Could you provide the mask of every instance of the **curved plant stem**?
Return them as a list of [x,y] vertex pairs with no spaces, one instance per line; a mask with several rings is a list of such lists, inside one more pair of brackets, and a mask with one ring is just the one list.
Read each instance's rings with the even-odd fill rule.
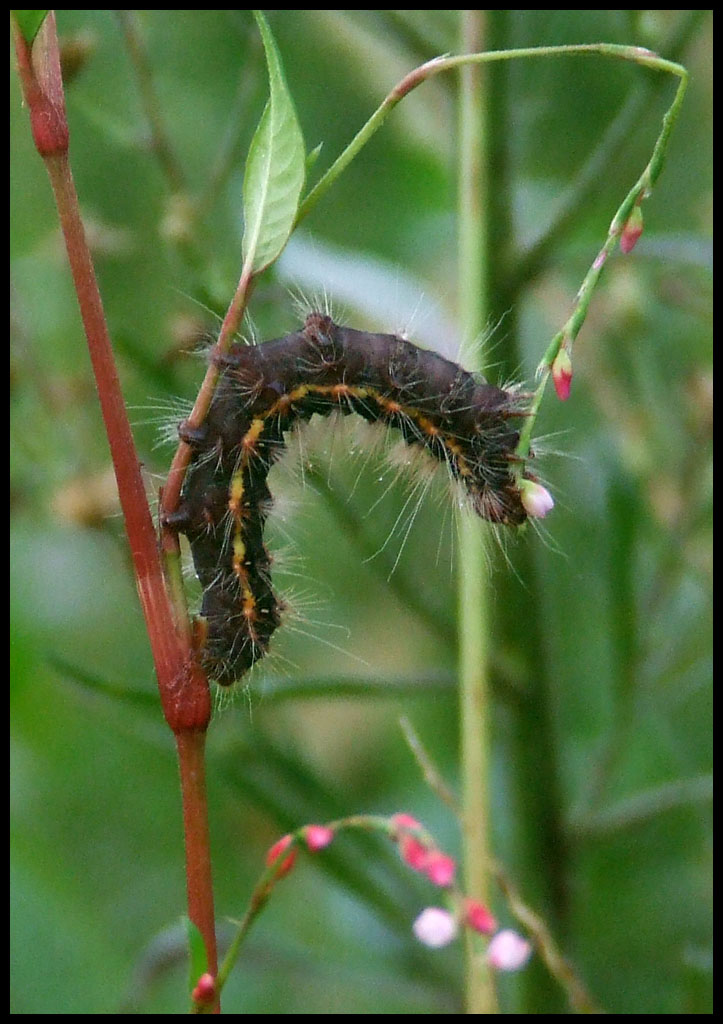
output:
[[409,72],[388,94],[376,110],[300,204],[296,222],[296,226],[307,216],[330,189],[345,169],[384,123],[390,113],[407,94],[430,78],[445,71],[508,60],[549,57],[594,55],[633,62],[679,76],[687,74],[681,66],[658,56],[645,48],[606,43],[533,47],[470,53],[446,57],[436,57]]
[[[166,565],[177,577],[178,541],[176,532],[163,524],[177,508],[185,475],[192,453],[191,445],[181,440],[173,459],[161,501],[162,545]],[[235,294],[224,318],[214,350],[214,355],[222,355],[228,352],[243,317],[254,281],[254,276],[249,268],[243,270]],[[221,370],[212,358],[192,410],[186,422],[188,428],[193,429],[201,426],[205,420]]]
[[511,912],[525,928],[533,940],[551,974],[562,986],[573,1010],[580,1013],[598,1014],[605,1012],[596,1003],[573,967],[559,949],[546,922],[525,903],[514,885],[501,865],[493,863],[492,870],[496,880],[504,894]]
[[[651,78],[639,83],[605,131],[602,137],[562,199],[554,220],[528,248],[514,254],[505,264],[504,271],[510,293],[519,293],[523,287],[538,276],[577,219],[580,213],[623,153],[628,141],[652,100],[666,83],[660,78]],[[681,55],[706,11],[685,11],[675,30],[663,43],[660,49],[676,62]]]
[[[650,55],[643,63],[675,75],[680,80],[672,104],[663,117],[662,127],[647,165],[620,205],[611,222],[606,240],[591,265],[579,289],[569,318],[550,343],[538,367],[539,381],[520,435],[516,453],[523,461],[529,453],[532,434],[536,418],[553,365],[561,352],[571,354],[574,343],[585,321],[593,293],[606,262],[619,242],[629,219],[649,196],[662,170],[668,143],[685,95],[689,77],[685,67]],[[518,473],[522,474],[521,463]]]
[[[462,831],[465,889],[469,896],[488,904],[489,890],[489,721],[489,617],[484,534],[479,523],[461,515],[458,524],[459,594],[459,656],[462,782]],[[458,203],[458,243],[459,317],[462,339],[469,345],[483,329],[487,307],[486,287],[488,247],[486,157],[486,95],[482,69],[468,66],[460,74],[459,122]],[[480,936],[468,929],[465,938],[466,1013],[485,1014],[498,1012],[491,971],[485,961]],[[483,16],[481,11],[462,11],[462,49],[475,50],[482,46]],[[482,370],[477,356],[478,365],[469,365],[470,370]]]

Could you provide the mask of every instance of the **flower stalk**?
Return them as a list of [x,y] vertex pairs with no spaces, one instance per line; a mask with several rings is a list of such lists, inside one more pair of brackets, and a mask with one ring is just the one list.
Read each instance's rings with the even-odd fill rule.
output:
[[[288,876],[295,868],[297,852],[305,849],[314,855],[326,848],[340,831],[357,830],[381,834],[397,844],[402,862],[428,879],[443,896],[445,907],[427,907],[410,927],[417,940],[431,948],[438,948],[451,942],[461,930],[484,942],[497,931],[497,922],[482,900],[466,898],[456,880],[456,864],[454,859],[439,849],[430,833],[412,816],[401,813],[389,817],[377,815],[354,815],[332,821],[324,825],[310,824],[284,836],[272,845],[266,856],[266,866],[257,881],[242,919],[237,922],[237,931],[214,981],[216,995],[220,994],[239,955],[252,926],[266,905],[277,883]],[[192,1013],[209,1012],[202,1002],[192,1000]],[[498,969],[517,969],[499,962]]]

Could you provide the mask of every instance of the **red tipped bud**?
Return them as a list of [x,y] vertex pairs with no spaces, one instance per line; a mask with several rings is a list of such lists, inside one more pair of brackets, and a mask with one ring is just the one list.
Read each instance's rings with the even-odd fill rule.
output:
[[414,922],[413,931],[417,939],[424,944],[432,948],[439,948],[450,943],[457,935],[457,924],[453,916],[447,911],[441,908],[429,907],[424,910]]
[[491,939],[487,951],[487,959],[490,966],[498,970],[509,971],[518,970],[526,964],[532,952],[532,947],[527,941],[514,931],[508,929],[499,932]]
[[643,231],[643,216],[640,206],[635,206],[624,226],[619,241],[621,251],[625,254],[631,253]]
[[310,825],[305,829],[304,836],[308,849],[313,852],[318,851],[326,847],[332,842],[335,833],[332,829],[326,826],[316,825]]
[[268,851],[266,857],[266,863],[268,867],[278,864],[275,878],[280,879],[290,872],[294,864],[296,857],[296,850],[292,850],[288,856],[282,859],[282,855],[292,842],[292,836],[287,834],[275,843]]
[[464,919],[465,923],[474,930],[482,934],[489,935],[493,934],[497,928],[497,923],[495,918],[491,912],[485,905],[478,901],[471,899],[466,899],[464,906]]
[[421,824],[409,814],[401,813],[393,816],[391,820],[397,832],[395,836],[398,842],[401,856],[404,862],[414,870],[424,873],[436,886],[447,887],[453,884],[456,871],[456,864],[453,858],[445,854],[428,843],[405,831],[422,829]]
[[195,987],[192,992],[191,998],[194,1003],[207,1005],[213,1003],[216,997],[215,977],[209,973],[205,973],[200,976]]
[[557,395],[560,400],[564,401],[569,398],[573,371],[572,364],[568,350],[562,346],[553,362],[551,369],[554,384]]
[[402,835],[399,841],[399,845],[401,856],[405,863],[417,871],[426,871],[429,855],[429,850],[424,844],[414,837],[409,835]]
[[530,517],[537,518],[544,518],[547,514],[554,506],[554,501],[552,497],[545,487],[533,481],[525,479],[520,483],[520,495],[523,506]]
[[423,870],[429,879],[436,885],[443,887],[447,887],[452,885],[454,881],[456,870],[456,864],[453,858],[436,850],[428,852],[426,863]]
[[420,822],[407,813],[401,812],[392,816],[391,821],[395,828],[400,829],[419,829],[422,827]]

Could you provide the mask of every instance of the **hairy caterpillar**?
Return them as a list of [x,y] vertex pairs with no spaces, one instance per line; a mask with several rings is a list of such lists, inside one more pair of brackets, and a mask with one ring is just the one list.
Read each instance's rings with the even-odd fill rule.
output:
[[202,659],[209,676],[224,687],[236,681],[266,653],[273,633],[280,624],[283,606],[273,591],[270,575],[270,557],[263,542],[264,525],[273,501],[267,485],[268,471],[285,450],[285,433],[314,414],[349,413],[399,429],[406,444],[418,446],[446,466],[480,517],[497,524],[520,525],[527,517],[511,467],[519,434],[510,421],[525,414],[518,394],[495,387],[434,352],[423,350],[395,334],[371,334],[339,326],[322,313],[311,313],[300,330],[257,346],[236,345],[220,359],[221,377],[207,419],[199,431],[178,430],[195,449],[179,508],[171,523],[190,540],[195,569],[204,590],[201,614],[206,623]]

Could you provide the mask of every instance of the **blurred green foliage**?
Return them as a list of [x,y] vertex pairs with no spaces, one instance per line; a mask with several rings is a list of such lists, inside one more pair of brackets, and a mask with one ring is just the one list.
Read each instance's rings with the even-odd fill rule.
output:
[[[490,11],[487,48],[606,40],[648,46],[689,66],[692,82],[638,248],[607,266],[577,349],[572,399],[563,407],[549,396],[539,426],[553,455],[538,461],[558,503],[541,532],[506,542],[495,565],[494,849],[526,900],[543,917],[598,1004],[613,1013],[710,1013],[711,528],[711,26],[707,11]],[[49,187],[12,82],[11,602],[13,1013],[185,1012],[183,835],[173,745],[153,698],[154,676],[109,470],[108,452]],[[268,847],[288,828],[346,813],[407,811],[425,822],[445,849],[458,853],[457,822],[423,782],[397,724],[407,714],[448,783],[458,778],[451,517],[444,496],[420,508],[391,582],[386,577],[402,546],[407,493],[382,463],[355,459],[327,435],[284,482],[274,545],[294,552],[285,570],[298,618],[275,641],[275,655],[212,724],[207,748],[218,918],[239,917]],[[199,352],[233,292],[240,269],[242,163],[268,89],[261,46],[249,11],[137,11],[162,122],[182,179],[174,184],[156,155],[121,24],[110,11],[61,11],[73,167],[150,493],[161,484],[173,447],[157,447],[158,421],[176,422],[203,374]],[[646,162],[675,83],[643,69],[597,58],[519,62],[492,71],[493,316],[487,345],[494,378],[530,378],[546,343],[561,323],[619,202]],[[432,81],[407,98],[312,216],[253,296],[252,312],[258,337],[278,336],[299,321],[289,292],[328,294],[349,324],[390,330],[406,327],[419,344],[455,348],[455,78]],[[460,1013],[461,950],[426,951],[413,943],[410,922],[437,895],[380,843],[344,838],[284,881],[257,926],[224,998],[227,1013]],[[455,11],[278,11],[269,13],[308,148],[324,143],[310,179],[322,172],[401,75],[432,55],[458,49]],[[500,986],[506,1013],[568,1012],[568,1000],[538,961]],[[600,146],[600,169],[551,245],[534,246],[555,223],[589,158]],[[504,924],[515,924],[501,897],[494,907]],[[194,221],[188,197],[203,207]]]

